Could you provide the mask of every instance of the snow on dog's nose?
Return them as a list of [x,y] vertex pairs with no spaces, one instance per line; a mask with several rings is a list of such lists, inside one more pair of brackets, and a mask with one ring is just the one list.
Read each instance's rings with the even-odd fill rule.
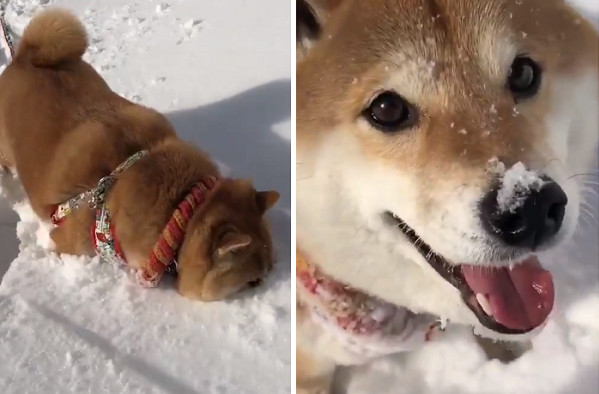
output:
[[502,183],[499,188],[493,188],[482,200],[480,211],[481,219],[487,231],[494,235],[510,246],[525,247],[533,250],[545,244],[560,230],[563,220],[568,199],[565,193],[559,185],[549,177],[526,169],[522,163],[518,163],[503,174]]

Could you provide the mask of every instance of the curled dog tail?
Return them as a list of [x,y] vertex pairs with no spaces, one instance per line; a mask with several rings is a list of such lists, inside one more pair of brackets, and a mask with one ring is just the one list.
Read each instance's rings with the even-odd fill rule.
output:
[[33,18],[26,28],[18,48],[15,58],[31,62],[34,66],[45,67],[51,67],[62,63],[80,60],[88,45],[87,35],[85,29],[79,20],[72,14],[64,9],[53,8],[45,10]]

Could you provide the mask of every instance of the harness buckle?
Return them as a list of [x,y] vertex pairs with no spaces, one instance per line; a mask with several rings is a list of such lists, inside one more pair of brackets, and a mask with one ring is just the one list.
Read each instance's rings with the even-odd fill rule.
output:
[[112,185],[116,181],[116,177],[113,175],[109,175],[100,179],[96,188],[95,188],[89,203],[90,209],[95,209],[104,202],[105,196],[107,191]]
[[165,272],[176,275],[178,273],[179,269],[178,262],[176,258],[173,258],[173,259],[170,264],[166,267]]

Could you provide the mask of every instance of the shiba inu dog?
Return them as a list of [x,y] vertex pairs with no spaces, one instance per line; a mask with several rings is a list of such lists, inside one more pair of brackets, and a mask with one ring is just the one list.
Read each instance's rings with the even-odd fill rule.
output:
[[477,334],[494,340],[526,341],[542,329],[554,306],[553,275],[543,268],[539,254],[559,247],[573,233],[578,219],[582,185],[577,175],[589,171],[598,141],[598,37],[594,28],[562,0],[310,0],[297,2],[297,235],[298,255],[297,384],[299,392],[328,393],[336,365],[364,363],[376,356],[406,349],[430,339],[438,320],[472,327]]
[[97,72],[81,58],[87,47],[87,35],[81,23],[66,10],[47,9],[34,18],[25,31],[12,61],[0,77],[0,165],[15,169],[33,209],[42,220],[55,222],[51,235],[56,252],[83,255],[99,254],[107,260],[125,264],[137,271],[137,279],[145,286],[155,286],[168,268],[178,271],[177,291],[184,296],[205,301],[219,300],[260,281],[271,269],[274,262],[271,237],[263,215],[280,198],[276,191],[256,192],[250,181],[221,178],[216,166],[204,152],[178,138],[172,126],[162,114],[131,102],[113,92]]

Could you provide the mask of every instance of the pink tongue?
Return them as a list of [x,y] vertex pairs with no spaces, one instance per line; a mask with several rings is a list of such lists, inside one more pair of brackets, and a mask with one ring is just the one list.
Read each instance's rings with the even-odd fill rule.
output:
[[554,299],[554,288],[551,274],[542,268],[537,258],[533,256],[527,259],[510,269],[506,267],[495,268],[466,265],[461,265],[463,275],[468,285],[475,294],[483,294],[488,299],[494,320],[508,328],[516,330],[530,330],[539,326],[546,320],[553,307]]

